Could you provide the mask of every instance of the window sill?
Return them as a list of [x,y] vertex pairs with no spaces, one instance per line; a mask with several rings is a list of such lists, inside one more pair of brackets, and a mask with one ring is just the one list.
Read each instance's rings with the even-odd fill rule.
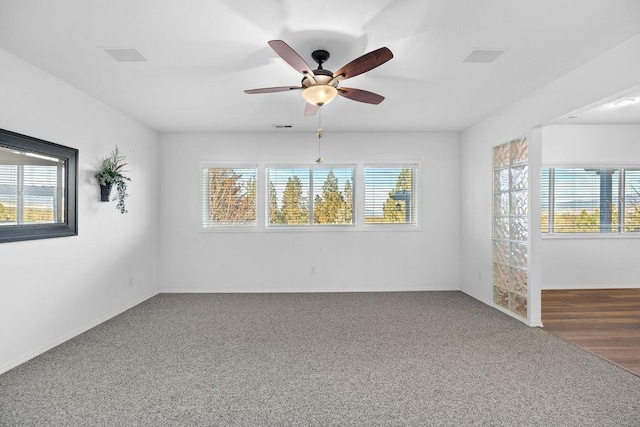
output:
[[640,232],[628,232],[624,233],[541,233],[542,240],[560,240],[573,239],[577,240],[592,239],[598,240],[605,239],[636,239],[640,238]]
[[307,226],[303,225],[297,226],[276,226],[230,227],[209,227],[205,228],[201,227],[199,231],[202,233],[223,233],[227,232],[236,233],[243,233],[247,232],[254,233],[294,233],[341,232],[406,232],[421,231],[420,227],[415,225],[352,225],[334,226],[330,225],[322,226]]

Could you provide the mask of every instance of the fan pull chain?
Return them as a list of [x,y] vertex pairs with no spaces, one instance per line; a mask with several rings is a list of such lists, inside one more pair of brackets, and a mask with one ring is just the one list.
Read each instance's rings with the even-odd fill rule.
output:
[[319,164],[323,162],[323,157],[321,157],[320,144],[320,140],[323,136],[323,132],[321,120],[321,114],[322,108],[320,108],[318,112],[318,127],[317,131],[318,143],[318,157],[316,161]]

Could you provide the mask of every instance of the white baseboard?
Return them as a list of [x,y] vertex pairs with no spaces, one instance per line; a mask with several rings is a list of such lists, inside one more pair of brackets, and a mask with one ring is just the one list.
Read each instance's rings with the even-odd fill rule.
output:
[[325,289],[319,288],[315,289],[267,288],[245,289],[231,288],[166,288],[159,291],[160,294],[178,293],[234,293],[238,294],[245,293],[331,293],[384,292],[417,292],[440,291],[458,291],[461,289],[441,288],[409,287],[387,289],[369,288],[371,289],[355,288],[350,289],[346,288],[337,290],[335,289]]
[[487,305],[492,306],[493,306],[493,302],[488,300],[487,299],[476,294],[475,293],[465,289],[460,289],[460,291],[466,294],[471,297],[480,301]]
[[42,346],[37,349],[17,358],[7,364],[0,366],[0,375],[22,364],[67,341],[110,319],[139,304],[158,294],[157,291],[127,304],[77,329]]
[[543,326],[541,322],[531,322],[527,319],[523,318],[508,310],[496,304],[492,301],[488,300],[473,293],[465,289],[461,289],[461,293],[462,292],[477,300],[521,322],[528,326],[533,327],[541,327]]

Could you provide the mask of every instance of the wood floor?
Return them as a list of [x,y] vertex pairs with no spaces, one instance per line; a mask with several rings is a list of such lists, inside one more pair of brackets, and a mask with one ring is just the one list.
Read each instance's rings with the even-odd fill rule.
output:
[[542,290],[542,319],[545,330],[567,341],[571,342],[640,376],[640,289],[594,289],[590,290]]

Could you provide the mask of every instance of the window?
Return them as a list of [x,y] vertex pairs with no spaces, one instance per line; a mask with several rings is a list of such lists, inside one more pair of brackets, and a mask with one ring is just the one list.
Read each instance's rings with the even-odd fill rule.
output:
[[417,197],[418,193],[418,165],[406,165],[380,166],[366,165],[364,171],[365,205],[365,224],[404,224],[417,225],[418,211]]
[[580,168],[542,168],[542,233],[615,233],[640,231],[640,170],[634,169],[597,167],[584,167]]
[[353,181],[355,168],[351,166],[346,167],[342,166],[327,167],[290,166],[292,167],[273,167],[267,168],[267,179],[268,185],[267,194],[267,226],[338,226],[353,225]]
[[78,150],[0,129],[0,242],[4,242],[48,238],[77,235],[77,217],[76,200],[77,162]]
[[257,167],[253,166],[243,167],[238,167],[202,165],[202,219],[201,226],[203,230],[219,228],[248,228],[255,227],[257,215],[256,211],[257,203],[256,193],[257,183]]
[[266,164],[260,161],[253,164],[223,164],[212,162],[201,162],[201,214],[200,231],[229,230],[233,231],[316,230],[341,228],[346,231],[382,230],[386,227],[393,227],[397,229],[418,230],[418,179],[419,163],[381,164],[366,164],[362,162],[355,164]]
[[624,208],[623,215],[624,232],[640,232],[640,169],[624,169]]
[[529,210],[528,195],[529,183],[528,138],[524,136],[493,148],[493,302],[498,305],[524,318],[528,317],[528,240],[529,236],[528,217]]

